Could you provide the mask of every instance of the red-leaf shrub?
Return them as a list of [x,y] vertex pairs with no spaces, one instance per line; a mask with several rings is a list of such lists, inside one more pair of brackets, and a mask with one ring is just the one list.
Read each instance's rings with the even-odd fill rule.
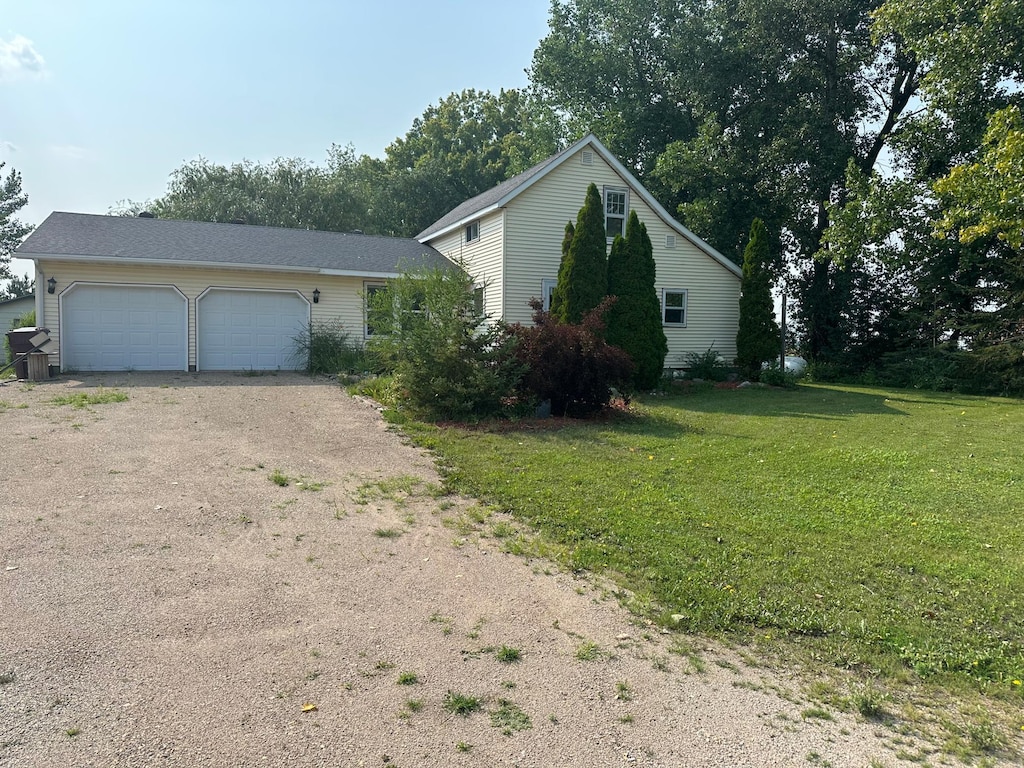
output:
[[544,311],[539,300],[531,300],[534,326],[526,327],[517,324],[511,327],[511,332],[518,340],[515,355],[528,368],[521,385],[530,395],[541,401],[550,401],[552,415],[580,418],[596,413],[609,403],[613,388],[627,387],[633,373],[633,363],[624,351],[607,343],[603,338],[604,327],[603,316],[615,301],[614,297],[606,297],[598,306],[584,315],[580,324],[559,323],[550,313]]

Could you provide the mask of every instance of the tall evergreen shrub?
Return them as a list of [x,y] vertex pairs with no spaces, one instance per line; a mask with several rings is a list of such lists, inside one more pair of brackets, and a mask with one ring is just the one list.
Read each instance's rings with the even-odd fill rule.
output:
[[771,295],[770,277],[768,271],[769,248],[767,231],[762,219],[755,219],[752,223],[749,240],[744,253],[741,290],[739,327],[737,335],[737,353],[736,364],[746,376],[754,380],[759,378],[762,364],[774,358],[779,353],[780,332],[774,316],[774,307]]
[[634,385],[639,389],[652,389],[662,375],[668,350],[667,341],[662,326],[661,309],[655,286],[656,269],[653,254],[653,247],[645,226],[633,210],[628,220],[625,238],[616,236],[608,260],[608,294],[617,297],[608,314],[606,338],[609,343],[626,351],[635,364]]
[[[558,276],[558,280],[551,303],[551,313],[559,322],[578,324],[586,314],[598,306],[607,293],[607,250],[603,204],[597,186],[592,183],[587,190],[584,206],[580,209],[568,248],[564,253]],[[569,227],[565,230],[568,238]]]

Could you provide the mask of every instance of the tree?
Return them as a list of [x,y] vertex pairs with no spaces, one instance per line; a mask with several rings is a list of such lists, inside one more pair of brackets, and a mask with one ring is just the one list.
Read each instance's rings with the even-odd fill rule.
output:
[[34,278],[29,276],[23,276],[12,274],[9,279],[4,289],[0,290],[0,300],[17,298],[32,294],[34,290]]
[[368,322],[375,329],[366,346],[395,376],[406,403],[417,414],[437,419],[473,420],[502,414],[507,408],[522,376],[522,367],[514,355],[515,341],[503,324],[491,322],[475,310],[474,279],[462,269],[421,268],[408,271],[388,283],[387,289],[375,292],[370,300]]
[[631,210],[626,229],[626,237],[616,236],[608,258],[608,294],[617,298],[608,313],[606,338],[609,343],[626,351],[635,365],[634,384],[638,389],[647,390],[655,386],[663,374],[665,359],[668,351],[667,340],[663,331],[660,304],[655,286],[656,271],[652,244],[644,223],[640,221],[635,211]]
[[14,215],[28,203],[28,197],[22,192],[22,178],[20,173],[12,168],[4,179],[2,172],[6,163],[0,162],[0,280],[10,278],[10,259],[14,250],[31,231],[32,227],[22,224]]
[[768,267],[770,262],[768,233],[762,220],[754,219],[750,231],[749,241],[744,253],[740,305],[739,325],[736,342],[737,348],[737,364],[745,376],[755,380],[759,378],[762,364],[775,357],[779,349],[779,328],[775,320]]
[[935,189],[945,203],[942,218],[936,223],[939,236],[953,237],[965,244],[981,245],[983,255],[983,268],[977,285],[985,306],[974,317],[982,326],[981,331],[986,342],[997,342],[1012,338],[1024,338],[1024,121],[1018,108],[1011,107],[995,113],[992,118],[977,162],[954,167],[948,175],[936,182]]
[[413,236],[463,202],[491,188],[555,153],[564,142],[560,124],[554,111],[521,89],[501,90],[498,94],[470,89],[451,94],[425,110],[422,116],[415,119],[409,131],[386,148],[386,157],[375,167],[378,174],[372,208],[387,208],[389,235]]
[[693,230],[738,263],[745,241],[745,229],[755,216],[763,218],[774,240],[772,252],[787,256],[798,281],[813,286],[801,308],[815,355],[829,355],[824,329],[842,324],[848,298],[842,273],[823,248],[823,235],[829,224],[827,203],[845,199],[846,168],[851,158],[861,169],[871,170],[894,135],[921,80],[917,60],[895,35],[872,38],[871,13],[881,0],[713,0],[707,3],[664,3],[657,0],[567,0],[552,9],[550,32],[537,49],[531,73],[534,84],[569,114],[570,123],[597,115],[595,126],[602,139],[635,170],[643,183]]
[[595,308],[607,294],[607,248],[603,206],[600,193],[592,182],[587,189],[584,205],[579,211],[571,242],[563,257],[551,303],[551,313],[559,322],[577,324],[582,321],[583,316]]

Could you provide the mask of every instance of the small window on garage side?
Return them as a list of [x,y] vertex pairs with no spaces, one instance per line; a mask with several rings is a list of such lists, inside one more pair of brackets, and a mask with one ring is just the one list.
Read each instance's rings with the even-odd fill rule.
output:
[[369,320],[373,297],[380,291],[384,290],[387,286],[383,283],[365,283],[364,287],[365,301],[364,314],[366,321],[364,332],[366,337],[372,336],[375,331]]
[[687,295],[687,291],[679,289],[664,289],[662,305],[663,309],[663,321],[665,325],[680,326],[686,326]]
[[479,220],[467,225],[465,229],[465,238],[467,243],[480,239],[480,223]]

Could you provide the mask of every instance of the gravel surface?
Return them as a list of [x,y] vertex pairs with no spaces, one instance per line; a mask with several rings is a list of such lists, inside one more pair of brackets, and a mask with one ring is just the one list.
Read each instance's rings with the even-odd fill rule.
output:
[[[0,489],[0,766],[588,766],[860,766],[897,764],[890,732],[849,715],[811,716],[797,685],[696,639],[663,634],[629,616],[600,584],[500,550],[510,520],[465,500],[438,496],[432,460],[387,429],[374,408],[324,381],[288,374],[261,376],[132,373],[0,385],[3,446]],[[129,399],[80,407],[53,404],[55,397],[108,394],[115,388]],[[479,710],[462,716],[445,708],[450,693],[479,699]],[[519,660],[499,660],[501,646],[518,650]],[[271,481],[277,470],[289,484]]]

